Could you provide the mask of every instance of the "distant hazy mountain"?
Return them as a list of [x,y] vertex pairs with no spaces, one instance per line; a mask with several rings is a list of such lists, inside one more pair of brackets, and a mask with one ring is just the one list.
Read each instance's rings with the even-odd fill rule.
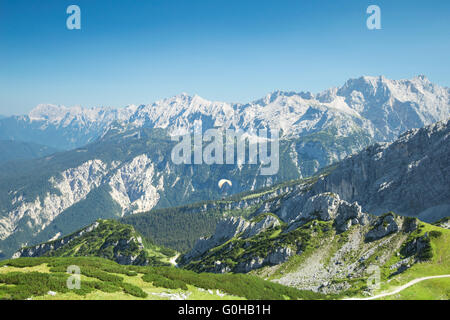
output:
[[18,141],[8,140],[0,140],[0,164],[9,161],[30,159],[43,157],[49,155],[58,151],[58,150],[52,147],[41,145],[35,143]]
[[119,109],[104,108],[84,109],[80,107],[67,108],[63,106],[39,105],[27,115],[21,116],[16,116],[0,119],[0,139],[32,142],[51,146],[63,150],[67,150],[84,145],[98,138],[104,131],[109,126],[116,121],[126,121],[132,112],[134,107]]
[[323,131],[333,131],[336,136],[347,136],[362,131],[376,141],[391,141],[406,130],[423,126],[450,116],[450,89],[441,87],[432,83],[424,76],[419,76],[409,80],[390,80],[383,77],[366,77],[348,80],[342,87],[330,89],[318,94],[307,92],[286,92],[276,91],[256,101],[246,104],[234,104],[208,101],[198,96],[190,96],[183,94],[147,105],[136,106],[132,105],[121,109],[103,108],[84,109],[80,107],[69,108],[50,105],[39,105],[27,115],[10,117],[0,121],[0,139],[30,141],[63,149],[69,149],[81,146],[98,138],[106,128],[116,121],[137,126],[167,129],[171,132],[181,132],[201,123],[204,130],[217,125],[246,130],[268,126],[281,128],[285,137],[300,137]]

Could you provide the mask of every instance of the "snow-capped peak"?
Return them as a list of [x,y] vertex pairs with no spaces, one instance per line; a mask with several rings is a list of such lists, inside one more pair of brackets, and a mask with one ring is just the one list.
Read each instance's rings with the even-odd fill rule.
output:
[[410,128],[419,127],[450,117],[450,90],[431,83],[425,76],[420,75],[411,79],[391,80],[383,76],[365,76],[348,80],[340,88],[332,88],[316,94],[308,92],[275,91],[258,100],[245,104],[241,104],[207,100],[196,94],[192,95],[183,93],[145,105],[130,105],[124,108],[108,108],[104,107],[88,108],[59,106],[48,104],[40,104],[27,115],[31,121],[42,122],[43,131],[49,124],[58,127],[67,127],[74,126],[78,131],[88,127],[92,135],[100,133],[112,123],[116,121],[137,126],[165,128],[172,132],[186,131],[202,123],[203,129],[220,126],[247,130],[270,126],[282,129],[285,135],[298,135],[332,126],[339,129],[357,127],[366,129],[379,140],[392,140],[401,133]]
[[40,104],[30,111],[28,115],[31,121],[32,120],[47,120],[51,122],[58,121],[62,120],[62,119],[66,114],[68,112],[66,107],[65,106],[49,104]]

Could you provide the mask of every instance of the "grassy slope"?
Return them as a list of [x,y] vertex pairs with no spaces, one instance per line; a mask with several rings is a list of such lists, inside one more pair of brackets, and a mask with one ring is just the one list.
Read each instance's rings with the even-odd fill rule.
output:
[[[34,299],[165,299],[176,298],[197,299],[235,299],[239,298],[260,299],[303,299],[339,298],[298,290],[269,282],[253,276],[238,274],[200,274],[171,267],[150,267],[122,266],[108,260],[97,258],[85,258],[68,257],[64,258],[25,258],[0,262],[0,299],[24,299],[32,297]],[[450,273],[450,230],[444,229],[424,223],[410,238],[422,236],[425,232],[438,231],[442,234],[437,237],[431,237],[432,257],[430,261],[418,263],[403,273],[389,279],[389,266],[403,257],[395,255],[382,267],[382,286],[374,294],[393,290],[397,287],[417,278]],[[419,283],[397,294],[383,299],[449,299],[449,279],[433,279]],[[68,275],[65,271],[69,265],[79,265],[82,273],[82,286],[81,291],[68,290],[65,285]],[[283,265],[284,273],[294,270],[301,261],[291,260]],[[364,288],[365,279],[354,283],[356,291]],[[316,225],[318,231],[327,225],[323,222],[323,226]],[[55,296],[49,295],[48,290],[57,292]],[[337,242],[345,240],[344,236],[336,238]],[[330,247],[331,253],[335,244],[331,243]],[[277,273],[270,278],[278,278]]]
[[[396,288],[407,283],[412,280],[423,277],[450,274],[450,230],[425,223],[421,223],[422,227],[413,235],[415,237],[424,235],[426,232],[437,231],[442,235],[438,237],[430,237],[433,257],[428,261],[417,263],[402,273],[391,278],[388,277],[389,271],[388,266],[402,259],[395,255],[382,269],[382,280],[380,289],[374,291],[374,295],[381,293],[392,291]],[[450,283],[448,278],[432,279],[420,282],[406,289],[395,295],[382,298],[391,300],[394,299],[449,299]]]
[[421,282],[414,285],[404,290],[399,293],[394,295],[381,298],[380,300],[450,300],[450,278],[444,278],[442,279],[432,279]]
[[[126,266],[119,265],[111,261],[99,258],[24,258],[0,262],[0,299],[25,299],[29,298],[38,299],[167,299],[184,296],[188,299],[236,299],[240,298],[255,299],[303,299],[322,298],[321,295],[302,291],[265,281],[256,277],[245,275],[235,275],[197,274],[192,272],[171,267],[148,267]],[[81,290],[69,290],[66,285],[69,275],[66,271],[69,265],[78,265],[81,270]],[[49,290],[56,292],[55,296],[48,294]]]
[[[433,256],[430,261],[419,263],[414,265],[403,273],[397,276],[388,282],[382,283],[380,291],[390,291],[397,287],[417,278],[439,275],[450,274],[450,230],[424,223],[424,228],[420,231],[420,235],[433,230],[441,232],[442,236],[435,238],[431,237],[431,244],[433,252]],[[440,299],[446,296],[449,299],[450,281],[447,277],[442,279],[432,279],[421,282],[401,292],[397,295],[386,297],[386,299],[422,299],[426,297],[428,299]]]

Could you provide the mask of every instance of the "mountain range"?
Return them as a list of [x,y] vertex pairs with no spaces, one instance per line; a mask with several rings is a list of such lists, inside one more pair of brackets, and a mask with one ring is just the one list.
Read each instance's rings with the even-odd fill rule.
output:
[[79,107],[69,107],[40,104],[27,115],[9,117],[0,121],[0,139],[10,139],[34,142],[66,150],[79,147],[95,140],[114,122],[124,123],[139,127],[160,128],[167,129],[172,133],[180,133],[200,124],[206,129],[217,127],[237,128],[247,131],[258,128],[269,127],[281,129],[284,137],[299,137],[327,130],[336,131],[337,136],[348,136],[361,129],[371,138],[377,141],[392,141],[400,134],[409,129],[420,127],[449,117],[450,89],[433,84],[424,75],[407,80],[390,80],[382,76],[378,77],[366,76],[348,80],[342,87],[329,89],[317,94],[306,92],[290,92],[276,91],[258,100],[245,104],[208,101],[198,96],[183,94],[147,105],[132,105],[118,109],[102,107],[88,109]]
[[[31,245],[51,239],[58,233],[68,234],[100,218],[114,218],[158,208],[172,207],[207,199],[214,200],[223,197],[216,185],[224,176],[234,182],[230,193],[238,193],[262,188],[286,181],[310,176],[325,167],[358,152],[376,141],[390,141],[404,131],[449,117],[449,90],[433,84],[425,77],[421,76],[408,80],[389,80],[383,77],[363,77],[347,81],[341,88],[330,89],[319,94],[275,92],[250,104],[231,104],[207,101],[197,96],[191,97],[184,94],[149,105],[131,106],[121,109],[96,108],[92,109],[70,108],[42,105],[31,111],[29,115],[0,119],[0,137],[18,140],[37,140],[41,143],[69,149],[81,145],[81,147],[41,158],[6,163],[0,173],[0,255],[9,256],[22,246]],[[279,127],[282,131],[280,146],[280,171],[274,176],[259,176],[260,165],[174,165],[169,156],[174,144],[168,136],[185,132],[200,124],[204,129],[221,126],[246,130],[271,126]],[[378,212],[379,199],[370,197],[381,196],[377,189],[381,177],[377,176],[370,189],[364,191],[367,200],[343,190],[349,181],[342,182],[338,193],[346,199],[367,202],[371,212]],[[425,220],[430,216],[441,217],[446,205],[437,194],[435,208],[427,208],[423,205],[405,205],[399,213],[409,215],[423,214]],[[391,177],[383,175],[384,183],[394,180],[399,184],[403,176],[396,176],[394,158],[402,154],[392,153],[386,165],[391,165]],[[362,173],[346,172],[354,180]],[[410,166],[422,168],[419,159]],[[435,153],[444,152],[436,145]],[[389,185],[384,185],[388,199]],[[404,211],[413,207],[417,208],[409,212]],[[424,191],[414,201],[419,201]],[[394,210],[398,206],[387,206]],[[434,211],[426,214],[425,209]]]
[[195,95],[182,94],[145,105],[130,105],[123,108],[95,107],[96,108],[68,107],[45,104],[39,105],[26,115],[8,117],[0,120],[0,139],[32,142],[63,150],[68,150],[83,146],[98,139],[113,126],[119,124],[126,127],[166,129],[169,134],[180,134],[201,126],[203,130],[215,127],[235,128],[248,132],[255,129],[271,127],[280,129],[283,141],[289,141],[289,154],[296,167],[291,173],[300,177],[310,176],[323,167],[346,157],[375,142],[391,142],[405,131],[414,128],[419,128],[437,121],[447,119],[450,115],[450,89],[433,84],[424,76],[403,80],[391,80],[382,76],[376,77],[365,76],[349,80],[339,88],[332,88],[316,94],[309,92],[291,92],[275,91],[258,100],[246,104],[210,101]]
[[[450,119],[406,132],[393,143],[373,145],[310,178],[286,182],[255,191],[248,191],[222,200],[201,202],[180,207],[155,210],[144,213],[124,216],[120,222],[101,220],[71,235],[32,247],[23,248],[14,256],[21,257],[60,256],[65,257],[94,255],[111,259],[123,264],[144,264],[149,262],[140,234],[154,243],[166,245],[185,253],[177,261],[179,267],[194,271],[198,274],[213,273],[246,273],[304,291],[310,291],[330,297],[373,295],[379,288],[367,285],[372,272],[377,272],[384,286],[429,275],[447,274],[450,267],[448,216],[431,225],[416,218],[422,216],[432,221],[448,213],[449,186],[448,181],[450,164],[449,159]],[[367,213],[366,208],[377,208],[379,216]],[[391,206],[402,212],[401,216],[386,209]],[[190,240],[196,235],[202,235],[195,243]],[[353,200],[361,195],[361,204]],[[215,230],[208,221],[217,223]],[[184,240],[184,249],[179,243]]]
[[[341,87],[314,94],[307,92],[275,92],[248,104],[214,102],[183,94],[148,105],[130,106],[120,109],[39,105],[27,115],[0,118],[0,164],[0,259],[19,258],[0,263],[0,296],[28,298],[31,294],[42,296],[45,292],[22,279],[27,276],[15,269],[27,267],[34,272],[30,277],[44,288],[57,288],[58,294],[68,294],[60,273],[67,265],[83,265],[83,275],[95,278],[81,295],[95,291],[100,296],[111,293],[142,298],[160,294],[159,289],[183,291],[183,298],[212,288],[242,297],[350,297],[375,294],[376,290],[368,286],[368,273],[376,266],[385,287],[423,276],[448,275],[450,234],[448,230],[450,203],[450,90],[433,84],[424,75],[403,81],[368,76],[349,80]],[[260,175],[263,164],[176,164],[170,156],[176,144],[171,136],[187,133],[199,127],[241,129],[252,135],[254,130],[268,127],[281,129],[279,171],[271,176]],[[251,138],[245,146],[246,151],[254,146]],[[228,181],[226,191],[217,182]],[[169,267],[177,257],[178,268]],[[236,283],[240,281],[248,283],[240,288]]]

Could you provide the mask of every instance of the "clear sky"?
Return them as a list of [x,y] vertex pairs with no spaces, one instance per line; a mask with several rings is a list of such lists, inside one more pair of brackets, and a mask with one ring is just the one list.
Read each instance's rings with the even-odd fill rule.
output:
[[[129,104],[145,104],[183,92],[199,95],[207,99],[234,102],[249,102],[275,90],[289,90],[318,92],[329,87],[341,85],[349,78],[365,75],[384,75],[392,79],[409,78],[419,74],[426,74],[432,82],[450,87],[450,1],[356,0],[311,1],[291,0],[106,0],[0,0],[0,114],[23,114],[40,103],[91,106],[123,106]],[[381,7],[382,30],[368,30],[366,26],[366,9],[371,3]],[[81,30],[66,29],[67,7],[76,3],[81,9]]]

